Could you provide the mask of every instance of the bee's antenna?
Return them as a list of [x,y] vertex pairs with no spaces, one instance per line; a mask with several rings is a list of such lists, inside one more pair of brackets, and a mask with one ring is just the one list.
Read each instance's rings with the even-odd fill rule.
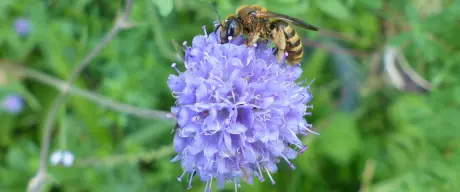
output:
[[222,20],[221,16],[216,9],[213,3],[213,2],[210,1],[209,3],[214,12],[217,14],[220,25],[222,26]]

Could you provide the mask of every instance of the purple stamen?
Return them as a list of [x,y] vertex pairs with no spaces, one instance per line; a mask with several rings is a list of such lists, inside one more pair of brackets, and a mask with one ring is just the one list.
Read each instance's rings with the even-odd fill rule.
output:
[[304,145],[300,150],[299,152],[302,154],[308,149],[308,146],[306,145]]
[[286,155],[281,154],[282,157],[288,164],[292,169],[295,169],[295,166],[284,156]]

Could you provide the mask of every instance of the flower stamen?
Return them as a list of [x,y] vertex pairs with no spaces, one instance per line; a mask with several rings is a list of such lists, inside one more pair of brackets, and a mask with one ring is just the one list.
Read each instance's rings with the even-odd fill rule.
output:
[[309,146],[305,145],[298,151],[302,154],[309,148],[307,147]]
[[237,186],[236,177],[234,179],[234,184],[235,192],[239,191],[238,190]]
[[265,168],[266,171],[270,179],[272,184],[274,185],[276,183],[272,177],[268,169]]
[[262,183],[264,180],[264,179],[261,169],[259,165],[259,162],[256,162],[256,164],[259,172],[258,176],[259,174],[259,179]]
[[176,63],[172,63],[171,67],[175,69],[177,72],[177,73],[181,74],[181,73],[177,67],[176,65],[178,65]]
[[210,191],[209,188],[209,181],[210,180],[206,181],[204,192],[206,192]]
[[281,154],[281,156],[288,164],[292,169],[296,169],[294,165],[287,159],[285,155]]
[[204,31],[205,36],[207,37],[208,35],[206,30],[206,26],[205,25],[203,26],[202,27]]
[[180,182],[182,182],[182,179],[186,172],[185,170],[178,178],[177,176],[177,180]]
[[315,132],[308,128],[309,127],[313,127],[309,124],[307,124],[308,126],[303,125],[299,125],[309,131],[311,133],[317,135],[321,135],[319,133]]
[[213,191],[212,190],[212,187],[213,177],[211,177],[209,187],[209,192]]
[[193,172],[190,174],[189,182],[187,190],[190,190],[192,187],[192,181],[195,171],[191,171]]

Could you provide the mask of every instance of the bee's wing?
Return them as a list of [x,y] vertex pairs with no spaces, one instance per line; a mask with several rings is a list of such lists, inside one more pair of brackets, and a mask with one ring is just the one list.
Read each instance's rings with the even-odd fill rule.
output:
[[172,39],[172,43],[176,51],[179,55],[182,61],[186,60],[184,59],[185,57],[185,51],[186,51],[184,47],[179,45],[174,39]]
[[256,16],[261,17],[275,18],[278,19],[286,21],[300,27],[304,27],[303,28],[315,31],[319,31],[319,27],[314,26],[303,21],[299,19],[286,15],[278,13],[267,11],[258,11],[257,13],[256,11]]

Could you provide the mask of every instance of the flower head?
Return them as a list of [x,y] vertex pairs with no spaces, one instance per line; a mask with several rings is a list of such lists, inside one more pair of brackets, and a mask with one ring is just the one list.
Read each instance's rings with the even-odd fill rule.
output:
[[14,114],[16,114],[18,113],[22,110],[23,106],[23,100],[20,96],[11,94],[12,95],[7,95],[4,99],[3,97],[2,106],[7,112]]
[[266,174],[274,185],[275,182],[270,174],[277,172],[277,164],[282,160],[287,162],[291,168],[296,168],[289,160],[296,158],[298,152],[303,153],[307,148],[296,135],[302,134],[315,133],[310,130],[311,126],[303,117],[310,114],[306,110],[313,107],[307,104],[312,98],[307,86],[305,87],[295,82],[300,76],[302,72],[301,68],[277,62],[272,49],[268,47],[266,43],[260,41],[257,46],[249,47],[245,46],[241,37],[234,38],[228,43],[221,45],[215,33],[196,36],[193,40],[191,47],[186,46],[185,63],[185,71],[181,72],[173,65],[180,75],[169,75],[168,84],[176,100],[176,104],[172,109],[172,115],[177,118],[177,127],[174,137],[174,147],[178,155],[171,161],[180,161],[184,172],[177,180],[181,180],[186,173],[190,173],[189,188],[191,187],[191,179],[193,175],[198,175],[202,181],[206,183],[206,190],[210,190],[214,179],[217,183],[222,188],[225,182],[233,182],[236,190],[241,179],[251,184],[255,175],[262,182]]
[[24,18],[17,18],[14,23],[14,27],[16,31],[16,33],[20,36],[27,36],[29,34],[30,30],[30,24],[29,20],[28,20]]

